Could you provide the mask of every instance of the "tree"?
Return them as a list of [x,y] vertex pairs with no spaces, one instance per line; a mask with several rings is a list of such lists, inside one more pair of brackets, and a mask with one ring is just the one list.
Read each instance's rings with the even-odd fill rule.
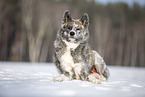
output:
[[[24,28],[23,34],[27,33],[26,34],[26,37],[28,41],[29,53],[29,58],[31,62],[38,62],[41,54],[42,43],[44,38],[46,34],[47,25],[48,25],[50,19],[47,18],[47,15],[42,15],[40,12],[40,16],[37,17],[38,21],[37,20],[36,22],[35,16],[37,13],[37,12],[35,13],[34,9],[34,8],[38,8],[34,6],[34,3],[37,4],[37,1],[31,0],[22,0],[22,21]],[[35,23],[37,23],[38,22],[38,26],[36,25],[32,24]],[[38,29],[35,27],[37,26],[38,28]],[[37,29],[38,30],[34,30],[36,29]],[[34,16],[34,12],[35,14]]]

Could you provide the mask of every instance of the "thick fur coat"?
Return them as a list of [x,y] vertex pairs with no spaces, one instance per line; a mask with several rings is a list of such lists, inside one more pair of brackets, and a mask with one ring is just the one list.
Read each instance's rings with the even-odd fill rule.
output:
[[57,34],[56,41],[55,39],[54,46],[55,50],[53,59],[55,63],[60,74],[60,75],[54,78],[53,80],[56,81],[60,81],[77,80],[83,80],[98,84],[102,82],[100,81],[105,81],[107,80],[109,76],[109,72],[105,63],[102,57],[95,51],[91,49],[88,43],[89,35],[88,27],[89,25],[89,18],[87,14],[86,13],[79,19],[72,19],[70,14],[67,10],[64,14],[62,23],[60,28]]

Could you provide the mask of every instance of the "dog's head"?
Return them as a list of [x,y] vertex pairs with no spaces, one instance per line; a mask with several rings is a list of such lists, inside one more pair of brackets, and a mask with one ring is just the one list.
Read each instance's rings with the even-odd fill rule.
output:
[[63,38],[62,39],[67,41],[68,42],[79,43],[86,42],[88,40],[89,36],[88,25],[89,27],[89,18],[87,13],[83,14],[83,16],[79,19],[73,19],[72,20],[71,15],[69,11],[66,11],[64,14],[64,15],[60,31],[59,35]]

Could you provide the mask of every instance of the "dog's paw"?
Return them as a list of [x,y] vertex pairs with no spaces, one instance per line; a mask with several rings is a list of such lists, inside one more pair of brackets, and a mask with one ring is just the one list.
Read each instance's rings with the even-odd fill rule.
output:
[[106,82],[107,79],[103,76],[101,76],[100,79],[101,81]]
[[72,80],[68,77],[67,77],[63,74],[60,75],[54,78],[53,79],[54,83],[55,82],[68,81]]
[[95,77],[91,75],[88,76],[90,82],[94,83],[95,84],[101,84],[101,80],[96,78],[97,77]]
[[53,79],[54,82],[59,82],[63,81],[63,78],[60,76],[58,76],[54,78]]
[[92,83],[97,84],[101,84],[101,81],[97,79],[95,79],[91,81]]

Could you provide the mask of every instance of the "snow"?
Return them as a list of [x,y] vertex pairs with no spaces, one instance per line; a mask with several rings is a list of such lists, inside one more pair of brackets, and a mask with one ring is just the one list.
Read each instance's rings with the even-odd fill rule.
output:
[[53,77],[57,76],[59,75],[55,66],[53,63],[28,63],[8,62],[0,62],[0,97],[59,97],[57,96],[64,97],[114,97],[145,97],[145,68],[122,67],[118,67],[108,66],[110,71],[111,76],[108,81],[101,84],[94,84],[90,82],[77,80],[69,81],[57,82],[53,82]]

